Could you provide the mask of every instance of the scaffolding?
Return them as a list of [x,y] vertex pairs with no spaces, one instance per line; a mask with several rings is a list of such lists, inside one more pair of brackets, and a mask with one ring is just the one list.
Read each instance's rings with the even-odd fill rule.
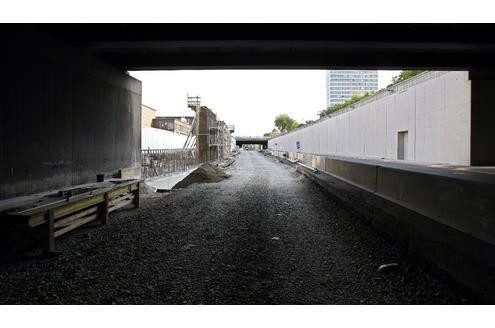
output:
[[217,119],[217,115],[212,110],[205,106],[201,106],[201,100],[200,96],[192,97],[188,95],[187,100],[188,107],[195,111],[195,116],[192,123],[190,132],[183,147],[184,150],[194,148],[198,157],[198,160],[203,162],[222,159],[230,152],[230,142],[231,138],[230,133],[234,130],[233,126],[227,126],[225,122]]
[[224,150],[224,136],[223,121],[217,121],[209,127],[209,140],[210,158],[213,159],[218,160],[223,158]]

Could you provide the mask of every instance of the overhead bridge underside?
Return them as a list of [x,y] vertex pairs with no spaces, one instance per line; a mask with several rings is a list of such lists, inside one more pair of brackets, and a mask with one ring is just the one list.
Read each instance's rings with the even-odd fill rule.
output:
[[494,68],[495,42],[495,26],[488,24],[40,24],[40,28],[62,39],[66,42],[123,70],[200,69],[274,69],[278,68],[305,69],[344,69],[348,68],[385,69],[455,69]]
[[265,150],[268,146],[268,141],[272,138],[266,137],[236,137],[236,146],[240,146],[241,147],[244,145],[261,145]]

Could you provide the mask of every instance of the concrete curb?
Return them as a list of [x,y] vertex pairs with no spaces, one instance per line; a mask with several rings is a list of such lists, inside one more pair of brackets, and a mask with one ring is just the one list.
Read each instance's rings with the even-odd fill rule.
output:
[[465,231],[460,230],[436,220],[405,206],[392,198],[384,197],[372,189],[361,187],[322,171],[315,173],[299,165],[287,163],[296,166],[297,171],[306,176],[344,206],[373,226],[384,232],[407,247],[409,254],[422,258],[464,285],[490,303],[495,300],[495,245],[477,237]]

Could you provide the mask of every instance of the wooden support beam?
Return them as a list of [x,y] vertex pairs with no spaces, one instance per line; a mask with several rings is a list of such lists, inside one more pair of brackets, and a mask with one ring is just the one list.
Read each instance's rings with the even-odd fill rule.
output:
[[106,225],[108,224],[109,208],[109,200],[108,193],[105,193],[104,196],[104,202],[102,203],[101,212],[100,217],[101,215],[101,223],[102,225]]
[[54,224],[55,229],[62,228],[66,226],[71,225],[72,223],[80,218],[87,216],[87,215],[96,213],[99,209],[96,205],[86,210],[82,211],[70,216],[65,217],[62,219],[57,220]]
[[1,225],[24,226],[22,227],[33,228],[38,226],[42,233],[41,245],[43,250],[43,254],[47,254],[55,252],[55,238],[91,221],[99,219],[103,225],[108,224],[109,213],[125,206],[132,204],[139,208],[139,191],[140,181],[135,181],[120,183],[112,188],[103,188],[86,193],[77,195],[64,200],[59,200],[38,206],[34,206],[30,208],[2,215]]
[[87,217],[82,218],[77,221],[74,223],[59,230],[58,230],[54,233],[54,237],[57,237],[66,233],[78,227],[94,220],[98,218],[99,216],[98,214],[94,214]]
[[53,210],[49,210],[46,214],[46,225],[44,226],[43,245],[43,254],[47,255],[51,252],[53,252],[55,248],[54,233],[54,215]]
[[120,204],[121,202],[126,201],[133,200],[134,196],[134,195],[130,193],[111,199],[113,200],[109,200],[109,207]]
[[136,190],[133,191],[134,197],[134,201],[133,203],[137,209],[138,208],[140,207],[140,199],[139,195],[140,187],[139,189],[140,185],[138,181],[138,184]]
[[112,212],[123,207],[133,203],[133,200],[131,199],[129,200],[123,201],[118,204],[114,206],[109,208],[109,212]]

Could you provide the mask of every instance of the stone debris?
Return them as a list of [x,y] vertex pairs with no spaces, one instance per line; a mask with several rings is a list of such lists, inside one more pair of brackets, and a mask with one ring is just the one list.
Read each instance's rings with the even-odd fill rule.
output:
[[224,169],[230,166],[235,163],[235,158],[228,158],[230,159],[226,159],[228,160],[222,163],[218,164],[219,167]]
[[197,246],[198,245],[192,244],[188,244],[184,246],[183,245],[182,250],[188,250]]
[[378,268],[378,272],[387,272],[394,268],[398,267],[398,263],[387,263],[389,264],[384,264],[382,265]]

